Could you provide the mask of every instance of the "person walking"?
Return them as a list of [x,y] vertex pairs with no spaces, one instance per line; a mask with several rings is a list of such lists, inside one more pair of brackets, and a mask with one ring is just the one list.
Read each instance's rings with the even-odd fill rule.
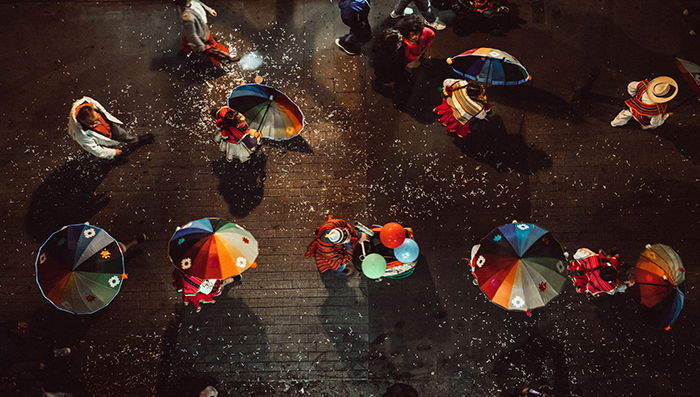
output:
[[335,40],[335,44],[342,50],[349,55],[359,55],[361,52],[361,45],[369,41],[372,37],[371,28],[369,24],[368,17],[370,10],[370,5],[369,0],[339,0],[339,6],[343,23],[351,29],[349,33]]
[[395,87],[391,87],[397,82],[402,82],[405,78],[404,47],[402,35],[398,30],[391,28],[383,31],[378,39],[375,40],[373,65],[375,77],[374,82],[374,86],[377,91],[382,92],[388,88],[393,93]]
[[678,85],[671,77],[661,76],[650,80],[646,79],[642,81],[633,81],[629,83],[627,88],[628,92],[632,97],[624,102],[627,108],[619,112],[617,116],[610,122],[611,126],[616,127],[624,125],[632,118],[636,120],[644,130],[656,128],[663,124],[672,113],[668,112],[668,106],[666,103],[675,97],[678,92]]
[[314,258],[319,271],[322,273],[329,272],[334,275],[347,276],[351,275],[355,271],[347,265],[352,264],[352,253],[359,239],[358,233],[354,227],[345,220],[333,218],[333,215],[327,215],[327,220],[315,230],[315,237],[308,246],[305,256]]
[[216,279],[204,279],[192,276],[175,269],[172,273],[173,281],[173,285],[178,292],[182,294],[183,303],[187,306],[192,303],[195,308],[196,312],[200,312],[202,303],[215,303],[215,298],[222,294],[224,287],[230,284],[237,285],[241,285],[241,276],[239,275],[222,280]]
[[236,62],[241,59],[237,53],[232,54],[227,46],[216,41],[208,26],[208,21],[207,14],[214,16],[218,15],[216,11],[199,0],[177,0],[183,8],[181,17],[184,27],[184,35],[181,40],[182,52],[186,54],[192,52],[201,53],[207,56],[212,64],[217,67],[221,67],[221,61],[227,61]]
[[262,138],[260,132],[249,127],[243,114],[227,106],[217,109],[212,107],[211,114],[215,121],[216,125],[220,131],[215,134],[214,139],[219,145],[220,150],[225,153],[226,160],[230,162],[235,158],[242,163],[248,161],[253,153],[257,151],[262,142]]
[[447,128],[449,133],[455,133],[458,137],[463,138],[476,129],[481,120],[485,120],[492,107],[487,102],[483,87],[476,83],[470,83],[466,80],[452,79],[445,79],[443,82],[443,102],[432,111],[439,116],[440,123]]
[[111,160],[123,154],[127,145],[133,145],[139,143],[145,143],[153,138],[151,134],[146,134],[140,138],[124,130],[122,122],[110,113],[95,99],[85,96],[73,103],[69,116],[68,129],[69,134],[83,149],[101,159]]
[[432,11],[431,7],[430,0],[400,0],[390,13],[390,18],[395,19],[404,16],[405,10],[409,3],[413,2],[423,16],[425,25],[439,31],[446,29],[446,24],[437,18]]

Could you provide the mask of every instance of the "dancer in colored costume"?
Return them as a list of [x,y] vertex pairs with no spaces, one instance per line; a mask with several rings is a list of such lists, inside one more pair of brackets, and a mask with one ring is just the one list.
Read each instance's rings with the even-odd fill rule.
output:
[[662,125],[671,114],[668,110],[667,102],[674,98],[678,92],[678,84],[670,77],[663,76],[652,79],[654,80],[633,81],[628,84],[628,92],[632,97],[624,102],[627,108],[623,110],[610,122],[613,127],[625,125],[633,117],[642,127],[642,129],[653,129]]
[[220,131],[215,134],[214,139],[219,145],[221,151],[225,153],[227,162],[233,161],[234,157],[242,163],[248,161],[253,153],[258,149],[262,142],[262,138],[260,132],[249,127],[243,114],[227,106],[225,106],[219,109],[213,108],[210,113],[215,120],[216,124]]
[[439,116],[440,123],[448,128],[448,132],[454,133],[461,138],[466,137],[471,131],[476,130],[478,123],[485,119],[492,108],[487,102],[483,86],[476,83],[470,83],[465,80],[451,79],[447,79],[443,81],[443,103],[432,110]]
[[216,41],[208,26],[208,21],[207,14],[214,16],[218,15],[216,11],[199,0],[178,0],[183,8],[181,18],[183,22],[185,35],[182,38],[182,53],[188,53],[192,52],[205,54],[213,65],[217,67],[221,67],[221,61],[227,61],[235,62],[240,60],[240,56],[236,54],[231,54],[228,47]]
[[319,271],[322,273],[329,272],[335,275],[349,275],[354,272],[348,265],[352,263],[352,254],[360,236],[354,227],[346,221],[341,219],[335,219],[332,215],[328,215],[326,222],[317,228],[315,232],[315,237],[308,246],[305,256],[314,258]]
[[153,138],[151,134],[145,134],[140,138],[130,133],[123,128],[123,123],[109,112],[96,100],[86,96],[74,102],[69,115],[68,131],[70,136],[88,152],[101,159],[112,160],[117,156],[122,155],[126,145],[142,143]]

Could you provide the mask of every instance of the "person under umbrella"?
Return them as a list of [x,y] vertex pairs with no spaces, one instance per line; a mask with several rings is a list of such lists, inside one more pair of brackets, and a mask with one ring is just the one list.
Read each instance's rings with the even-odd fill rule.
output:
[[458,137],[463,138],[467,136],[471,131],[475,131],[481,120],[485,120],[492,107],[487,101],[485,90],[482,85],[464,80],[458,79],[445,79],[443,82],[443,102],[432,111],[439,116],[440,123],[447,128],[449,133],[455,133]]
[[204,279],[192,276],[175,269],[172,274],[173,276],[173,285],[180,294],[181,292],[184,305],[187,306],[191,303],[195,308],[196,312],[200,312],[202,303],[215,303],[215,298],[221,295],[225,286],[232,284],[237,285],[241,284],[241,276],[239,275],[221,280],[217,279]]
[[225,155],[226,160],[230,162],[235,158],[242,163],[248,161],[253,153],[257,152],[262,142],[262,138],[260,132],[249,127],[243,114],[228,106],[225,106],[218,109],[212,108],[210,112],[215,121],[216,125],[220,131],[214,135],[214,141],[219,144],[219,148]]
[[633,118],[641,125],[642,129],[653,129],[661,126],[672,113],[668,112],[668,106],[666,103],[675,97],[678,92],[678,85],[672,78],[665,76],[661,76],[651,80],[633,81],[628,84],[627,91],[632,97],[624,101],[627,108],[620,111],[617,115],[610,123],[612,127],[617,127],[627,124],[629,120]]
[[619,292],[625,292],[628,287],[634,284],[633,280],[620,281],[620,274],[621,262],[618,255],[608,256],[602,251],[596,253],[589,249],[585,248],[581,248],[576,251],[567,269],[570,271],[570,276],[578,293],[586,293],[596,297],[606,294],[612,295]]
[[214,16],[218,16],[216,11],[199,0],[177,0],[183,8],[181,17],[184,27],[185,35],[181,39],[182,52],[186,54],[192,52],[205,54],[213,65],[217,67],[221,67],[221,61],[227,61],[235,62],[240,60],[240,56],[236,54],[231,54],[228,47],[216,41],[208,26],[208,21],[207,14]]

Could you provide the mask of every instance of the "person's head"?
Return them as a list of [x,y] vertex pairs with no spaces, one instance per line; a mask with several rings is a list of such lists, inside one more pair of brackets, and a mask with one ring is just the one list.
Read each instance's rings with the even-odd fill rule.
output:
[[397,49],[401,46],[403,37],[400,32],[396,29],[391,28],[383,31],[381,38],[382,47],[385,49]]
[[344,228],[332,228],[334,229],[325,230],[320,237],[322,242],[333,244],[343,244],[351,240],[351,236],[350,231]]
[[420,37],[423,31],[423,22],[418,16],[414,15],[410,15],[402,18],[402,20],[397,24],[397,28],[403,37],[407,38],[412,41],[417,41]]
[[617,280],[618,278],[618,271],[612,266],[603,266],[600,270],[600,276],[603,280],[611,283]]
[[84,125],[89,126],[93,125],[97,120],[99,116],[94,108],[92,103],[86,103],[79,106],[76,110],[76,117],[77,121]]

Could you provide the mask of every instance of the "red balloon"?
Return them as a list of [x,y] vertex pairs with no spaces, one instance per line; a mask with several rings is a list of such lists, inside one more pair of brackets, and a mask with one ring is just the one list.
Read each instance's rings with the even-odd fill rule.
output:
[[405,241],[406,235],[404,228],[399,224],[395,222],[391,222],[386,224],[381,228],[380,233],[380,240],[385,247],[392,248],[397,248]]

